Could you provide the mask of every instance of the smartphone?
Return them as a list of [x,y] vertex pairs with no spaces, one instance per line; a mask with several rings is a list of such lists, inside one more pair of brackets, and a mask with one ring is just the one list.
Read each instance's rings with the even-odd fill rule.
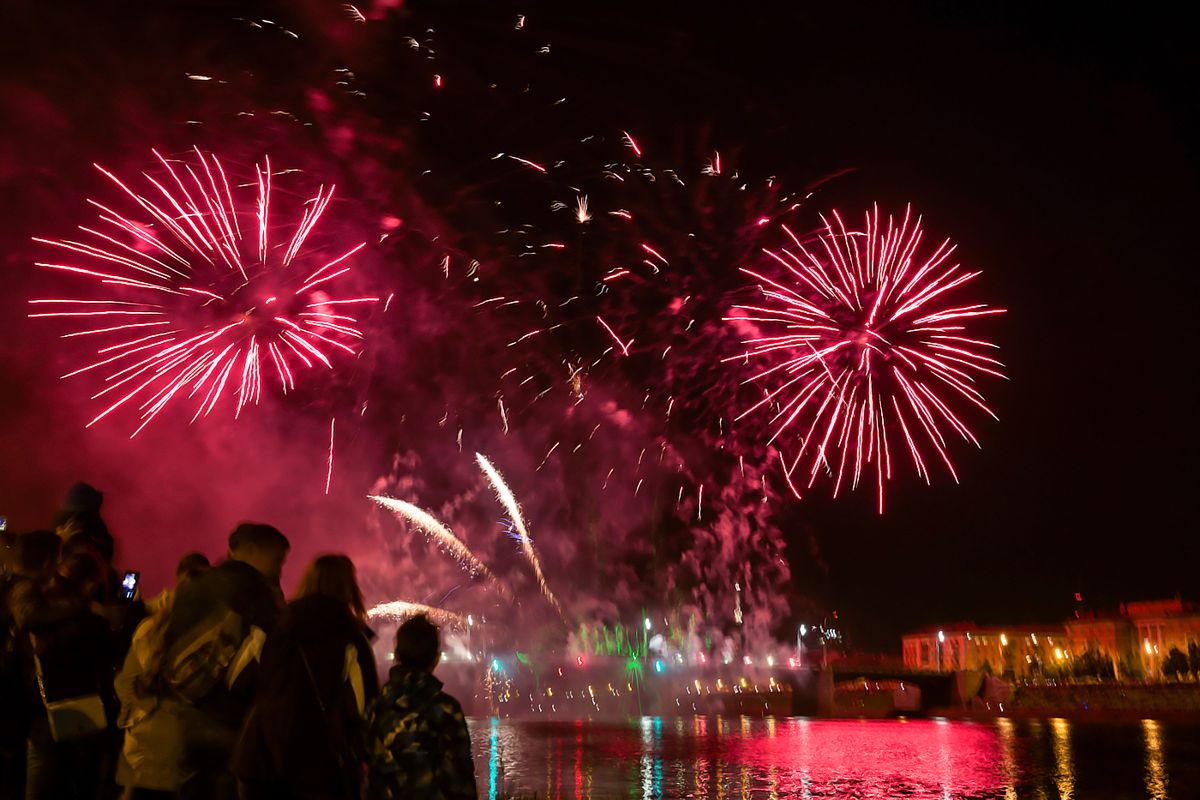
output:
[[128,571],[124,573],[121,584],[122,590],[122,595],[125,600],[133,600],[137,594],[140,577],[140,572],[136,571]]

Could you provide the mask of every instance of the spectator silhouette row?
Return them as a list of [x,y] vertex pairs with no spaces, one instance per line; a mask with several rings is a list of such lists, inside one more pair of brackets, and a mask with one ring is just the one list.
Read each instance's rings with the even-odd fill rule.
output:
[[364,604],[353,562],[343,554],[323,554],[306,567],[294,597],[286,603],[279,581],[291,544],[281,531],[262,523],[241,523],[229,534],[227,556],[214,566],[201,553],[184,554],[175,572],[175,585],[145,603],[113,569],[114,541],[100,513],[102,494],[85,483],[72,487],[51,529],[4,535],[0,577],[0,701],[4,710],[0,733],[0,800],[72,800],[117,798],[248,799],[475,798],[476,790],[469,735],[462,709],[433,674],[440,657],[439,630],[424,617],[408,619],[397,631],[394,663],[381,687]]

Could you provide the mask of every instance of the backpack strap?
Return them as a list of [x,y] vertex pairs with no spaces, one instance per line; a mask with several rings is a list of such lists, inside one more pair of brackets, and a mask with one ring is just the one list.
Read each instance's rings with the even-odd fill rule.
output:
[[266,639],[266,635],[262,628],[252,625],[249,633],[243,641],[241,646],[229,666],[225,681],[227,688],[232,688],[243,671],[252,663],[258,663],[261,659],[261,655]]
[[357,646],[351,643],[346,646],[342,679],[348,683],[354,696],[357,710],[361,717],[365,712],[366,698],[362,669],[359,662]]

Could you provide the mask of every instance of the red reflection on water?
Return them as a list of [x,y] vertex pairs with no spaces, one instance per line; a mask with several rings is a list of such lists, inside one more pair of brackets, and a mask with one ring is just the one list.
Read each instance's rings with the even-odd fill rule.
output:
[[936,792],[953,796],[993,791],[1004,786],[1002,746],[994,728],[965,724],[952,725],[935,721],[892,722],[840,720],[813,721],[793,718],[774,722],[774,736],[767,725],[721,743],[721,755],[727,762],[772,772],[772,781],[782,795],[801,796],[816,787],[841,785],[853,789],[855,798],[892,798],[900,794],[915,796]]
[[[868,800],[1004,797],[1013,777],[1006,768],[1005,740],[994,726],[961,722],[774,719],[697,718],[673,722],[648,717],[630,725],[591,723],[527,723],[516,727],[501,722],[506,781],[551,798],[601,798],[619,796],[719,799],[853,797]],[[564,790],[567,776],[574,777],[574,791]]]

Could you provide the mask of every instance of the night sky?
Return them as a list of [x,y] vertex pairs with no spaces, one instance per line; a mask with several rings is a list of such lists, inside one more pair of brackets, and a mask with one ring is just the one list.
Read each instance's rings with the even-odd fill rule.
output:
[[[1195,238],[1199,135],[1190,116],[1198,59],[1183,23],[1164,12],[1102,5],[974,7],[953,3],[868,4],[795,2],[721,6],[646,3],[417,4],[410,9],[477,49],[457,53],[459,71],[511,69],[488,45],[494,31],[524,12],[532,36],[553,44],[555,68],[537,73],[540,86],[571,98],[580,124],[638,131],[664,142],[697,129],[751,170],[809,181],[840,174],[822,187],[822,205],[916,204],[932,227],[955,238],[964,261],[985,271],[978,290],[1010,313],[992,327],[1011,380],[989,389],[1001,422],[978,425],[983,451],[958,453],[961,486],[942,479],[929,489],[909,475],[894,483],[883,518],[861,493],[833,502],[817,491],[795,509],[795,530],[786,531],[797,591],[838,612],[845,628],[865,647],[896,648],[901,631],[939,622],[1057,621],[1070,615],[1076,591],[1093,607],[1178,594],[1197,598],[1198,531],[1193,512],[1198,474],[1197,367],[1192,342],[1198,284]],[[313,42],[315,62],[333,60],[319,31],[341,4],[122,3],[54,4],[6,3],[0,21],[0,239],[7,287],[0,310],[8,321],[0,350],[0,508],[16,529],[36,526],[72,478],[87,471],[88,433],[43,408],[55,400],[23,303],[33,284],[28,237],[60,223],[61,205],[81,205],[81,195],[62,196],[92,160],[128,158],[189,118],[180,75],[191,64],[257,64],[271,54],[242,52],[226,34],[231,17],[271,18]],[[159,546],[151,557],[167,561],[179,549]]]

